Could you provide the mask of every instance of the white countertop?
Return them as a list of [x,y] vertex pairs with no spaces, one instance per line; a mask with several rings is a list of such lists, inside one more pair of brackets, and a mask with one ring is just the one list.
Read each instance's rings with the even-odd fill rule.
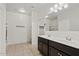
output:
[[42,37],[47,39],[53,41],[63,44],[69,46],[79,49],[79,42],[75,40],[76,41],[71,41],[73,40],[69,41],[65,39],[67,38],[61,38],[53,37],[49,37],[45,35],[39,35],[39,37]]

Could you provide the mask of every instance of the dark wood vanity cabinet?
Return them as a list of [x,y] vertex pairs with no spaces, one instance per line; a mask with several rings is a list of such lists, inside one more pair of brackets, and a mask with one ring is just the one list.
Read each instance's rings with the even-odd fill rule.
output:
[[38,49],[42,55],[47,56],[48,56],[48,40],[40,37],[38,39]]
[[40,53],[43,53],[43,47],[42,49],[43,44],[40,40],[38,43],[38,51],[39,49]]
[[49,46],[53,47],[64,53],[69,56],[79,56],[79,49],[66,45],[58,42],[52,41],[49,40]]
[[48,45],[47,44],[43,44],[43,55],[48,56]]
[[68,55],[52,47],[49,47],[49,56],[66,56]]
[[69,46],[62,44],[58,42],[53,41],[40,37],[38,37],[38,49],[41,54],[47,56],[79,56],[79,49]]

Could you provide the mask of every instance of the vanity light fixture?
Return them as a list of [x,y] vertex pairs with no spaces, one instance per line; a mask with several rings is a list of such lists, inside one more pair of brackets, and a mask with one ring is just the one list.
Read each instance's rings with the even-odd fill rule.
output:
[[55,4],[54,7],[52,7],[51,6],[50,11],[58,12],[56,11],[61,10],[64,8],[68,8],[68,4],[66,3],[57,3],[59,4]]
[[54,7],[54,12],[58,12],[58,10],[57,10],[59,6],[57,5],[59,4],[55,4]]
[[[63,8],[68,8],[68,4],[66,3],[58,3],[54,4],[54,7],[51,7],[49,12],[47,13],[50,14],[54,12],[57,13],[59,11],[65,9]],[[46,19],[48,16],[45,16]]]

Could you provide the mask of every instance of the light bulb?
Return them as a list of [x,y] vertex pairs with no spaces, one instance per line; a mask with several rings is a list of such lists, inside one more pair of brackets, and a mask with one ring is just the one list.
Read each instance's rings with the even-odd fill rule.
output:
[[62,7],[58,7],[59,10],[62,10]]
[[68,8],[68,4],[64,4],[64,8]]
[[58,4],[55,4],[54,7],[57,8],[58,6]]
[[51,7],[49,12],[47,13],[49,14],[53,13],[54,9]]
[[58,12],[58,10],[54,10],[54,12]]
[[55,10],[51,7],[50,10],[51,11]]

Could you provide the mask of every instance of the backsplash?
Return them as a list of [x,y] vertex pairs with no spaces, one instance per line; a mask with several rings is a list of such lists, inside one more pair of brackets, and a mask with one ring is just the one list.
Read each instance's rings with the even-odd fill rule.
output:
[[72,40],[76,40],[79,41],[79,31],[70,31],[70,36]]

